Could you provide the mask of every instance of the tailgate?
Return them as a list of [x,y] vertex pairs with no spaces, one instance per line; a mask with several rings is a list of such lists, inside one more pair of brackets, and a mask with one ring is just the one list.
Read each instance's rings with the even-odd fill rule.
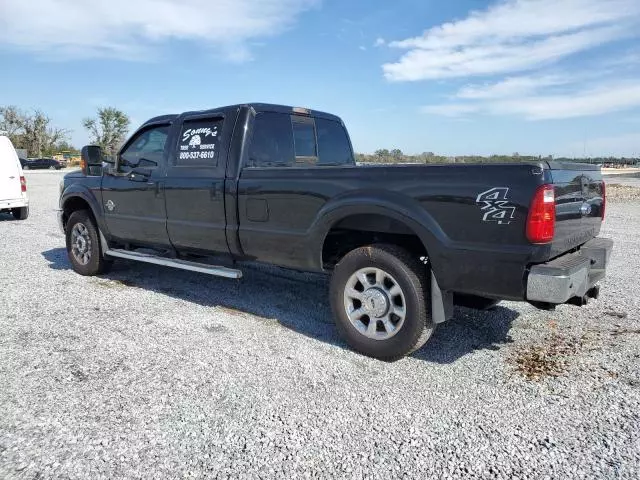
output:
[[549,162],[551,179],[555,189],[556,213],[556,229],[551,251],[552,256],[557,256],[581,245],[598,235],[600,228],[604,211],[604,184],[599,166],[577,163]]

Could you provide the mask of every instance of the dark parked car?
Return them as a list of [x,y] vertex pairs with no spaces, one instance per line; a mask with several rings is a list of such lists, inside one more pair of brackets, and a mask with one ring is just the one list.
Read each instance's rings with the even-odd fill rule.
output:
[[264,104],[246,104],[158,117],[149,120],[124,144],[112,165],[102,163],[104,158],[98,146],[83,147],[83,170],[65,175],[62,187],[59,216],[71,265],[82,276],[104,273],[114,259],[123,258],[231,278],[241,278],[242,261],[257,261],[295,269],[331,273],[329,298],[339,332],[355,350],[386,360],[398,358],[424,345],[437,325],[452,317],[454,303],[484,310],[504,299],[528,302],[544,310],[563,303],[582,305],[599,294],[597,282],[604,277],[613,241],[597,237],[605,214],[605,186],[598,166],[542,161],[523,163],[471,165],[357,166],[347,131],[339,117],[312,110]]
[[38,158],[36,159],[20,159],[23,170],[36,169],[45,169],[60,170],[64,165],[60,162],[56,160],[52,159],[44,158]]

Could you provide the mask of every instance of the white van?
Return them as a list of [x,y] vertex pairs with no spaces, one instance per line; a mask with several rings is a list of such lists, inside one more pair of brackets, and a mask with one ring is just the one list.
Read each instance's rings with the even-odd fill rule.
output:
[[9,138],[0,134],[0,212],[9,212],[13,215],[15,219],[22,220],[26,219],[29,214],[29,206],[26,182],[18,156]]

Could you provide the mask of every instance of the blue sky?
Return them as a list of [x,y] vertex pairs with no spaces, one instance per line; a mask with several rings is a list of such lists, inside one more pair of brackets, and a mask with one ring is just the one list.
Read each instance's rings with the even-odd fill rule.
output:
[[431,151],[442,154],[486,154],[515,152],[546,155],[640,155],[640,1],[636,0],[395,0],[109,0],[0,0],[0,104],[43,110],[60,126],[70,129],[73,143],[81,147],[88,139],[80,120],[95,113],[98,106],[116,106],[131,115],[133,127],[154,115],[250,101],[261,101],[312,107],[341,115],[347,125],[357,152],[372,152],[378,148],[399,148],[408,153]]

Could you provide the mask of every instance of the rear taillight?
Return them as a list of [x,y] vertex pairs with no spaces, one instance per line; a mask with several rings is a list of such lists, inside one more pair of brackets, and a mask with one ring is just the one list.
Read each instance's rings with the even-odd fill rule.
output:
[[555,197],[553,185],[541,185],[536,191],[529,210],[526,228],[526,235],[528,240],[533,243],[547,243],[553,240],[555,228]]
[[602,183],[602,200],[601,215],[602,221],[604,221],[606,208],[606,185],[604,181]]
[[24,176],[20,176],[21,192],[25,192],[27,191],[27,187],[26,180]]

